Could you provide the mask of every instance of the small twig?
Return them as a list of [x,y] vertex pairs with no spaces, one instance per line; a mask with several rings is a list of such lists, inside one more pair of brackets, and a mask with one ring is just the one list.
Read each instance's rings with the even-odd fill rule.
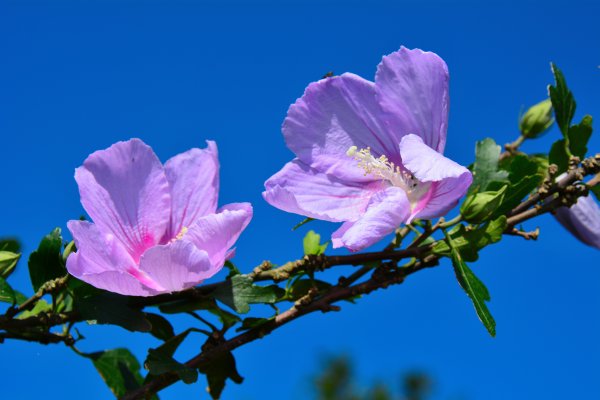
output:
[[519,236],[525,239],[526,240],[534,240],[534,241],[538,239],[540,231],[538,227],[533,231],[526,232],[513,227],[511,231],[506,232],[504,233],[508,235]]

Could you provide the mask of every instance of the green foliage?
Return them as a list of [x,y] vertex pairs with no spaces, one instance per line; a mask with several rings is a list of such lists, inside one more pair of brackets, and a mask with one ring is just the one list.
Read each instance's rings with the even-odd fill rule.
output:
[[305,235],[303,241],[304,255],[319,255],[324,253],[327,248],[329,243],[320,244],[320,239],[321,239],[320,235],[311,230]]
[[519,126],[522,136],[528,139],[533,139],[540,136],[551,127],[554,122],[552,108],[552,103],[550,99],[546,99],[529,108],[521,118],[519,122]]
[[95,367],[107,385],[116,397],[120,397],[124,395],[129,391],[136,389],[142,384],[143,379],[140,373],[140,365],[136,358],[128,349],[122,348],[110,350],[90,354],[88,357],[92,360]]
[[43,312],[47,312],[51,311],[52,307],[52,306],[42,299],[41,299],[36,302],[34,307],[30,310],[28,310],[24,311],[17,316],[18,319],[24,319],[35,316]]
[[18,241],[14,239],[0,239],[0,277],[7,279],[14,270],[21,256],[20,251],[20,245]]
[[86,320],[90,323],[118,325],[130,331],[151,332],[152,328],[151,323],[147,319],[145,314],[139,309],[130,305],[130,297],[120,295],[100,290],[93,288],[88,285],[84,285],[75,291],[74,308],[78,311],[82,318]]
[[31,281],[34,291],[38,291],[42,285],[48,281],[64,276],[67,272],[64,265],[61,253],[62,245],[61,228],[55,228],[52,232],[43,238],[37,250],[32,253],[29,258],[29,271]]
[[559,127],[565,138],[568,137],[568,130],[576,109],[576,104],[572,93],[568,88],[562,71],[552,62],[551,67],[555,80],[555,86],[549,85],[548,90],[554,111],[557,124]]
[[196,382],[198,377],[198,373],[196,369],[188,367],[177,361],[173,357],[175,352],[190,332],[198,330],[193,329],[189,329],[169,339],[162,345],[155,349],[149,349],[147,358],[144,364],[145,368],[149,370],[150,374],[157,375],[168,372],[176,372],[184,383],[190,384]]
[[[502,235],[507,225],[507,219],[504,215],[481,226],[476,228],[465,228],[464,225],[458,225],[448,232],[448,234],[452,240],[454,249],[458,251],[463,259],[470,262],[475,262],[478,258],[478,251],[490,244],[496,243],[502,239]],[[438,241],[432,249],[433,253],[441,256],[452,257],[452,249],[447,241]]]
[[241,325],[240,327],[236,329],[236,331],[240,331],[252,329],[257,328],[265,324],[270,321],[274,320],[275,317],[268,318],[264,318],[248,317],[243,320]]
[[161,305],[159,308],[161,312],[168,314],[172,314],[202,310],[206,310],[218,317],[223,325],[225,331],[240,321],[239,317],[220,308],[217,304],[214,299],[206,297],[207,298],[202,298],[190,300],[180,300]]
[[504,185],[498,190],[481,192],[472,194],[467,197],[460,210],[461,214],[465,220],[471,223],[480,223],[486,221],[493,215],[495,215],[497,210],[504,199],[508,185]]
[[160,315],[151,313],[145,313],[145,319],[151,324],[151,328],[150,333],[155,337],[161,340],[166,341],[170,339],[175,335],[174,330],[172,326],[169,321]]
[[558,173],[567,171],[569,159],[571,155],[576,156],[583,160],[587,152],[587,145],[592,133],[592,116],[586,115],[579,124],[575,125],[569,127],[566,138],[558,140],[552,145],[549,155],[549,162],[558,165]]
[[485,286],[474,274],[464,261],[454,241],[451,236],[447,234],[446,239],[449,247],[453,267],[458,281],[460,285],[472,301],[478,316],[481,321],[492,337],[496,335],[495,322],[485,303],[491,300],[489,292]]
[[569,147],[572,154],[582,159],[584,158],[587,152],[587,144],[591,136],[592,132],[592,124],[593,118],[589,115],[585,115],[582,120],[579,124],[573,125],[569,128]]
[[499,170],[498,165],[501,149],[492,138],[487,138],[482,141],[478,141],[476,144],[476,159],[472,167],[473,177],[473,182],[468,193],[483,192],[488,190],[488,186],[493,182],[502,182],[506,181],[507,175],[506,171]]
[[600,201],[600,184],[596,184],[595,186],[590,187],[590,191],[595,195],[598,201]]
[[263,286],[254,285],[251,278],[245,275],[236,275],[222,284],[213,292],[213,296],[218,300],[230,307],[237,312],[244,314],[250,310],[249,304],[262,303],[272,304],[276,302],[278,298],[284,295],[284,290],[275,285]]
[[494,217],[505,214],[518,205],[521,201],[525,197],[540,185],[544,178],[544,173],[540,172],[538,161],[522,154],[510,157],[508,166],[506,167],[509,173],[508,178],[509,184],[501,204],[493,215]]
[[0,277],[0,301],[12,304],[21,304],[27,299],[24,295],[17,291],[12,288],[4,278]]
[[238,373],[235,360],[231,352],[225,352],[209,362],[199,367],[200,372],[206,375],[208,383],[208,391],[213,399],[219,399],[226,383],[227,379],[229,379],[238,384],[243,383],[243,377]]
[[304,296],[308,293],[311,288],[315,288],[319,291],[326,290],[332,286],[330,283],[323,281],[315,279],[297,279],[292,283],[288,289],[287,294],[287,299],[292,300],[296,300]]

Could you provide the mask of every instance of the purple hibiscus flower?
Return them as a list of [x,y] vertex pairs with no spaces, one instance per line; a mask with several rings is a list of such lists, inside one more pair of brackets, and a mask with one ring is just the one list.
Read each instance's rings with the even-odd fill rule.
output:
[[68,224],[78,251],[67,258],[67,269],[72,275],[96,287],[125,295],[147,296],[182,290],[191,287],[216,274],[233,254],[231,248],[252,217],[252,206],[248,203],[229,204],[217,210],[219,179],[218,174],[219,164],[216,144],[209,141],[207,149],[192,149],[170,159],[163,166],[151,148],[137,138],[124,142],[118,142],[107,149],[92,153],[75,172],[83,207],[94,222],[71,220]]
[[582,242],[590,246],[600,249],[600,208],[591,195],[578,198],[577,202],[569,208],[567,207],[562,207],[557,210],[555,214],[556,219],[571,233]]
[[309,84],[303,96],[290,107],[282,128],[287,145],[297,156],[266,182],[263,196],[270,204],[283,210],[322,220],[344,223],[332,236],[333,246],[360,250],[378,241],[402,224],[417,218],[429,219],[445,215],[465,193],[472,181],[472,175],[467,169],[442,155],[445,146],[449,103],[448,90],[448,71],[445,62],[434,53],[403,48],[385,57],[377,68],[375,83],[350,73]]

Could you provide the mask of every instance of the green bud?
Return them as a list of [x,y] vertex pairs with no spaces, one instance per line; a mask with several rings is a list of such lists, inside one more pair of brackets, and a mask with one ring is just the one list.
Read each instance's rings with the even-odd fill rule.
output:
[[473,194],[467,197],[460,210],[463,217],[467,222],[474,223],[480,223],[489,219],[500,206],[504,198],[507,187],[507,184],[497,191],[487,191]]
[[521,118],[519,122],[519,126],[522,136],[529,139],[537,138],[547,130],[554,122],[552,110],[552,104],[549,98],[529,108]]
[[0,251],[0,277],[6,278],[12,273],[15,268],[20,257],[20,254],[15,253],[8,251]]

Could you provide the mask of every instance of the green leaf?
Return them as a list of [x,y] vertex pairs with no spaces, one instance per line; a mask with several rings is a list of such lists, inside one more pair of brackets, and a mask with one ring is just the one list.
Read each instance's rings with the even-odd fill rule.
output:
[[[458,250],[464,260],[472,262],[478,260],[478,251],[490,244],[496,243],[502,239],[502,235],[507,225],[507,218],[502,216],[489,222],[478,228],[468,230],[462,225],[458,225],[449,232],[449,236],[452,238],[454,247]],[[451,257],[451,249],[446,241],[438,241],[434,246],[432,250],[436,255]]]
[[311,230],[305,235],[303,241],[304,251],[304,255],[318,255],[323,254],[328,246],[328,241],[324,244],[320,245],[320,239],[321,239],[320,235]]
[[4,239],[0,239],[0,250],[5,251],[9,251],[15,253],[19,253],[21,252],[21,248],[20,244],[17,239],[11,238],[2,238]]
[[0,301],[13,304],[17,304],[16,292],[14,290],[8,283],[4,278],[0,277]]
[[461,257],[460,253],[456,248],[451,237],[447,234],[447,240],[451,250],[451,258],[456,277],[460,285],[472,301],[478,316],[481,321],[492,337],[496,335],[496,324],[485,303],[491,299],[489,292],[485,286],[474,274]]
[[239,270],[231,261],[227,260],[224,265],[229,271],[228,278],[230,278],[236,275],[242,274],[241,273]]
[[21,255],[17,253],[10,251],[0,250],[0,277],[5,279],[9,277],[16,267]]
[[297,224],[292,228],[292,231],[294,231],[301,227],[302,226],[314,220],[314,218],[307,217],[309,218],[306,218]]
[[45,282],[64,276],[67,272],[63,263],[61,253],[62,245],[61,228],[55,228],[52,232],[43,238],[37,250],[32,253],[29,258],[29,268],[31,283],[36,293]]
[[213,298],[201,298],[201,299],[183,300],[175,301],[170,303],[164,304],[159,307],[160,311],[167,314],[173,314],[182,313],[199,310],[206,310],[218,317],[226,330],[233,326],[240,321],[239,317],[220,308]]
[[155,349],[149,349],[147,358],[144,364],[145,368],[149,370],[150,374],[157,375],[168,372],[176,372],[183,381],[188,384],[196,382],[198,377],[197,371],[193,368],[188,367],[177,361],[173,357],[175,352],[189,333],[197,330],[193,329],[188,329],[166,341],[164,344]]
[[275,317],[267,318],[262,318],[248,317],[243,320],[241,326],[236,329],[236,332],[257,328],[265,324],[270,321],[274,320]]
[[151,329],[150,333],[155,337],[161,340],[166,341],[174,336],[174,331],[172,326],[169,321],[160,315],[151,313],[145,313],[145,318],[151,325]]
[[136,358],[128,349],[122,348],[110,350],[90,354],[89,356],[92,360],[95,367],[107,385],[115,396],[119,398],[130,391],[138,388],[142,384],[143,379],[140,373],[140,365]]
[[288,290],[287,298],[291,300],[296,300],[304,296],[308,293],[311,288],[315,288],[320,291],[325,290],[333,286],[327,282],[314,279],[298,279],[292,284]]
[[596,184],[595,186],[590,187],[590,191],[595,195],[598,201],[600,201],[600,184]]
[[147,320],[145,314],[140,309],[131,307],[129,303],[130,299],[129,297],[99,290],[96,294],[81,297],[76,295],[74,301],[74,307],[80,314],[82,318],[92,323],[118,325],[130,331],[150,332],[152,327],[151,323]]
[[519,121],[519,126],[521,133],[525,138],[532,139],[540,137],[545,131],[547,131],[554,122],[552,108],[552,103],[550,99],[546,99],[529,108]]
[[46,312],[51,311],[52,308],[51,305],[44,300],[42,299],[41,299],[37,301],[35,305],[31,310],[27,310],[19,314],[17,318],[20,319],[25,319],[30,317],[35,316],[43,312]]
[[565,139],[561,139],[553,143],[550,150],[549,155],[549,163],[557,165],[559,174],[566,171],[568,169],[569,157],[566,148],[567,143],[566,143]]
[[245,275],[236,275],[217,287],[213,293],[214,297],[218,300],[230,307],[237,312],[243,314],[248,312],[250,308],[248,304],[263,303],[274,303],[284,294],[284,290],[275,285],[267,286],[258,286],[252,284],[252,279]]
[[501,150],[500,146],[496,144],[494,140],[490,138],[487,138],[482,141],[478,141],[476,145],[476,160],[472,167],[473,173],[473,183],[469,191],[470,193],[477,192],[483,192],[487,190],[490,183],[496,181],[505,182],[507,177],[507,172],[498,170],[498,162]]
[[578,157],[583,160],[587,152],[587,144],[591,136],[592,132],[592,118],[590,115],[586,115],[579,124],[571,126],[569,129],[568,138],[569,136],[569,146],[570,150],[573,155]]
[[465,220],[471,223],[480,223],[485,221],[495,214],[496,211],[503,201],[508,185],[504,185],[499,190],[493,191],[488,191],[472,194],[468,196],[462,205],[460,211]]
[[229,379],[238,384],[243,383],[243,377],[240,376],[237,370],[235,360],[231,352],[227,352],[212,360],[211,362],[199,367],[200,372],[206,375],[209,387],[208,388],[209,393],[213,399],[219,399],[226,383],[227,379]]
[[557,124],[559,127],[565,138],[567,138],[570,125],[576,109],[576,104],[572,93],[568,88],[564,77],[560,69],[552,62],[551,67],[556,82],[555,86],[549,85],[548,89]]
[[501,204],[495,211],[494,216],[505,214],[518,205],[521,201],[524,198],[540,185],[545,175],[539,173],[539,166],[537,162],[524,155],[517,155],[512,157],[508,167],[509,171],[509,180],[510,184],[507,189],[506,193]]

